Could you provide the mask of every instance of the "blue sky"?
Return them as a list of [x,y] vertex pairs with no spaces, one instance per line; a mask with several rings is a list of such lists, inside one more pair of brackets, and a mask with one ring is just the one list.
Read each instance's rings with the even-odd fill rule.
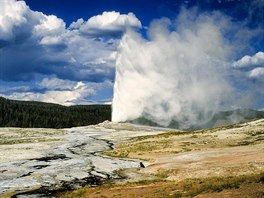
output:
[[[34,100],[57,103],[67,105],[111,102],[113,95],[113,87],[115,75],[115,63],[117,55],[117,51],[120,40],[128,27],[141,33],[145,39],[148,39],[148,29],[153,20],[166,17],[172,20],[177,18],[182,9],[192,12],[196,9],[196,14],[203,13],[219,12],[230,19],[235,25],[225,36],[227,40],[232,40],[235,32],[245,30],[245,35],[241,42],[244,46],[238,49],[230,60],[230,67],[239,68],[238,79],[233,81],[235,88],[242,90],[252,89],[252,86],[263,87],[264,69],[263,52],[264,40],[263,36],[264,20],[263,12],[264,6],[263,0],[166,0],[144,0],[140,1],[130,0],[98,0],[94,1],[78,0],[27,0],[23,1],[9,0],[1,0],[0,5],[0,95],[11,99],[28,100]],[[256,104],[256,108],[264,108],[260,98]],[[264,93],[259,90],[255,92],[262,97]]]

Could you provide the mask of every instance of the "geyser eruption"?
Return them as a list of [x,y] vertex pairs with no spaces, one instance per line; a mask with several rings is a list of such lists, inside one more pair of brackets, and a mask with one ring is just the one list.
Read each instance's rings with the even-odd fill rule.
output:
[[219,19],[219,16],[211,15],[202,15],[194,17],[186,13],[188,12],[183,12],[175,23],[165,18],[152,22],[148,30],[148,39],[143,38],[138,32],[131,30],[127,31],[121,41],[116,66],[116,76],[114,90],[112,121],[119,122],[133,120],[143,117],[156,123],[163,126],[167,126],[173,122],[177,122],[178,128],[185,129],[195,126],[203,125],[211,119],[215,112],[220,110],[229,98],[232,87],[228,84],[226,69],[226,63],[231,52],[231,49],[223,36],[225,23]]

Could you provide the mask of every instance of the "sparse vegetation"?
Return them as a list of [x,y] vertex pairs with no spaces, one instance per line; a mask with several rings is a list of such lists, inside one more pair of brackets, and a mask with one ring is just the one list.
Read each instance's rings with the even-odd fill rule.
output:
[[47,129],[41,128],[43,129],[38,129],[12,128],[3,128],[1,129],[0,138],[0,145],[15,144],[26,143],[45,142],[49,142],[60,141],[61,139],[53,136],[59,136],[64,134],[67,133],[66,130],[58,129]]
[[[145,165],[140,168],[124,169],[114,172],[122,178],[118,180],[119,184],[113,179],[111,184],[106,184],[96,187],[87,187],[58,195],[58,197],[64,197],[69,198],[74,197],[121,197],[193,197],[197,195],[221,193],[238,190],[252,197],[261,197],[264,192],[263,152],[262,154],[264,140],[263,135],[263,127],[264,119],[253,122],[209,129],[184,132],[182,131],[170,131],[166,132],[156,131],[157,135],[151,135],[138,137],[132,131],[138,129],[132,125],[120,124],[114,124],[116,132],[109,139],[115,143],[113,151],[112,149],[102,153],[113,157],[136,158],[150,161],[150,164],[142,161]],[[63,140],[64,133],[68,134],[68,129],[61,130],[51,129],[31,129],[9,128],[2,128],[0,135],[0,144],[3,147],[10,147],[4,145],[40,142],[46,142],[59,141]],[[30,148],[25,144],[18,147],[25,150]],[[98,126],[103,127],[108,124],[111,129],[111,123],[106,122]],[[149,131],[142,129],[142,134]],[[254,196],[246,193],[255,193]],[[85,126],[82,130],[86,130]],[[154,132],[147,134],[155,134]]]
[[[209,192],[219,192],[224,190],[225,189],[240,188],[241,184],[248,183],[262,183],[261,178],[263,177],[264,173],[259,173],[261,174],[251,175],[245,175],[234,177],[214,177],[202,179],[188,179],[178,184],[179,188],[183,190],[183,192],[180,197],[183,196],[188,196],[192,197],[202,193]],[[264,183],[263,186],[264,188]]]
[[105,155],[108,155],[112,157],[117,157],[124,158],[131,157],[130,154],[133,153],[138,153],[136,154],[141,155],[144,153],[160,150],[167,149],[165,148],[169,148],[173,145],[173,141],[169,140],[165,139],[167,140],[153,140],[145,141],[147,140],[141,141],[134,141],[126,143],[122,143],[118,145],[117,149],[112,150],[104,152]]
[[[161,179],[149,180],[145,180],[138,182],[129,183],[123,184],[108,184],[97,187],[88,187],[82,188],[71,192],[67,192],[57,196],[61,198],[65,198],[100,197],[104,197],[105,193],[109,193],[107,197],[161,197],[193,197],[200,194],[205,193],[222,192],[220,191],[231,189],[240,189],[243,194],[246,195],[255,191],[255,193],[261,196],[264,191],[263,188],[259,188],[259,186],[264,187],[264,172],[252,175],[245,175],[233,177],[211,177],[196,179],[188,179],[178,182],[170,181],[166,181],[163,179],[163,175],[161,175]],[[243,185],[248,185],[252,186],[252,192],[248,192],[243,189]]]
[[0,140],[0,145],[9,145],[14,144],[29,143],[45,142],[50,142],[59,141],[62,139],[55,138],[51,139],[53,138],[32,138],[28,139],[12,139],[14,140],[10,139],[4,140],[5,139]]
[[[165,153],[180,153],[184,152],[197,151],[202,149],[211,148],[233,147],[238,146],[243,146],[259,144],[264,141],[263,135],[264,131],[262,125],[263,121],[254,126],[250,126],[241,124],[237,124],[223,127],[219,127],[211,129],[206,129],[186,132],[182,131],[170,131],[156,135],[151,135],[135,137],[128,141],[115,145],[115,149],[103,153],[113,157],[128,158],[137,158],[146,160],[150,160],[149,157],[150,154]],[[220,133],[218,132],[223,131]]]

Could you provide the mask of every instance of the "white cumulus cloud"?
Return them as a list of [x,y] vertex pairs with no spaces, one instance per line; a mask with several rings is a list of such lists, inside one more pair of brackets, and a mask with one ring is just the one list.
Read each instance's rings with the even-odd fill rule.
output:
[[8,87],[0,86],[0,96],[2,96],[10,99],[21,100],[38,101],[68,105],[87,104],[94,103],[95,101],[88,99],[95,96],[99,92],[103,90],[112,89],[113,83],[109,81],[100,82],[100,83],[93,82],[73,81],[60,79],[51,75],[50,77],[44,77],[41,81],[34,84],[30,86],[24,86]]
[[0,39],[7,40],[13,38],[13,29],[17,27],[22,24],[24,24],[28,21],[27,20],[25,17],[25,13],[29,11],[28,5],[27,7],[24,1],[21,1],[17,2],[14,0],[1,0],[0,3]]
[[239,60],[233,63],[233,66],[236,68],[246,68],[260,66],[264,66],[264,52],[260,52],[262,51],[258,52],[255,55],[251,56],[247,55],[243,57]]
[[57,35],[63,33],[65,30],[66,25],[64,21],[62,19],[55,17],[57,16],[51,15],[47,16],[47,15],[42,14],[42,16],[38,25],[34,26],[34,34],[41,35],[39,36]]
[[57,89],[62,90],[69,89],[69,90],[74,88],[76,86],[76,82],[68,80],[64,80],[54,77],[47,77],[43,79],[38,84],[41,88],[52,89]]
[[[133,13],[123,14],[116,12],[105,12],[100,15],[92,17],[86,21],[80,19],[73,23],[67,29],[65,22],[61,19],[54,15],[47,15],[41,12],[33,11],[26,5],[25,1],[7,0],[2,0],[0,3],[0,44],[1,56],[6,59],[1,65],[1,73],[0,80],[11,81],[28,81],[33,79],[38,75],[54,75],[62,79],[77,81],[101,82],[114,79],[115,53],[120,39],[117,35],[121,36],[127,27],[140,28],[141,24]],[[103,34],[104,38],[100,38]]]
[[84,23],[85,22],[83,18],[78,19],[76,22],[72,22],[69,27],[69,29],[79,29]]
[[89,19],[86,21],[82,20],[84,19],[79,19],[75,22],[72,23],[69,28],[72,29],[79,29],[81,33],[94,36],[94,35],[109,36],[119,36],[128,28],[140,28],[142,27],[141,23],[136,16],[132,13],[131,12],[127,14],[121,14],[118,12],[113,11],[111,12],[104,12],[100,15],[94,16]]
[[71,105],[83,103],[87,100],[85,98],[91,95],[95,94],[96,90],[94,86],[92,86],[88,83],[81,82],[81,81],[77,82],[66,80],[59,79],[55,77],[51,77],[49,78],[44,78],[38,85],[39,87],[46,88],[47,90],[43,92],[36,92],[28,90],[29,91],[19,92],[12,92],[14,93],[7,95],[3,95],[6,97],[11,99],[26,100],[40,101],[44,102],[55,103],[65,105]]
[[264,67],[256,67],[258,68],[254,68],[254,69],[250,71],[249,76],[249,77],[256,78],[260,78],[264,80]]

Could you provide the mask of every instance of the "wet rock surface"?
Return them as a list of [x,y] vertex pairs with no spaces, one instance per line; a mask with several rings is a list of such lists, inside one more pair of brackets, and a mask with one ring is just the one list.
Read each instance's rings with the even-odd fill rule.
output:
[[[141,135],[144,129],[140,128],[135,132],[125,128],[109,128],[109,122],[106,129],[103,125],[67,129],[58,131],[51,129],[34,129],[2,128],[0,130],[0,138],[7,141],[14,137],[19,140],[19,135],[31,141],[26,142],[14,142],[0,145],[0,195],[6,196],[7,195],[20,198],[29,197],[52,197],[53,192],[61,190],[72,189],[87,185],[98,185],[106,181],[120,177],[115,172],[120,169],[139,167],[143,165],[138,161],[107,157],[99,154],[99,153],[113,148],[113,141],[121,141],[125,138]],[[158,131],[152,131],[152,133],[161,133]],[[35,139],[39,141],[32,141]]]

